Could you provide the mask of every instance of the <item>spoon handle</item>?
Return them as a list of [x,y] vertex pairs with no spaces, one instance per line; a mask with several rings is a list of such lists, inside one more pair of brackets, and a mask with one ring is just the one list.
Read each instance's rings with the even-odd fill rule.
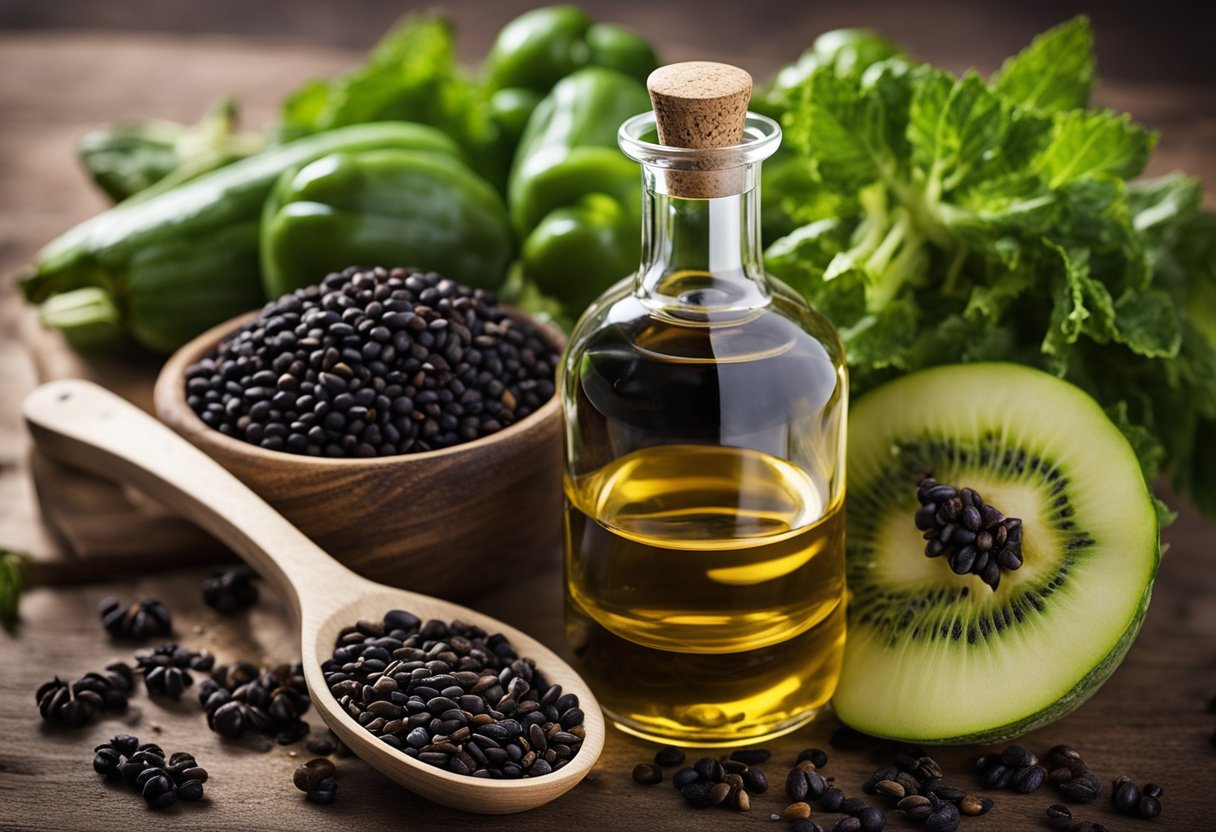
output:
[[[338,563],[228,471],[150,415],[98,385],[84,380],[61,380],[44,384],[27,395],[23,403],[24,417],[41,450],[56,459],[110,479],[135,486],[214,535],[291,599],[298,622],[302,595],[320,587],[354,587],[365,580]],[[326,593],[316,592],[311,600],[324,598]]]

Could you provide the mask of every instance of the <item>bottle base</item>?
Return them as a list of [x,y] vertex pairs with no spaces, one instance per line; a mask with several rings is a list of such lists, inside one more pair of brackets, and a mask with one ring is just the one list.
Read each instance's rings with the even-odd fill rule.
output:
[[845,638],[845,605],[839,599],[827,616],[803,632],[783,642],[736,653],[703,654],[674,652],[645,647],[617,636],[587,614],[571,596],[567,595],[567,637],[574,654],[572,665],[592,687],[607,717],[625,733],[660,743],[697,747],[744,745],[770,739],[802,727],[824,709],[833,695],[839,674]]
[[613,726],[624,733],[643,740],[665,745],[677,745],[687,748],[721,748],[741,746],[767,742],[795,731],[805,726],[828,709],[824,707],[815,708],[767,729],[751,725],[748,732],[720,735],[710,731],[692,734],[685,725],[666,729],[660,725],[630,719],[605,708],[605,715]]

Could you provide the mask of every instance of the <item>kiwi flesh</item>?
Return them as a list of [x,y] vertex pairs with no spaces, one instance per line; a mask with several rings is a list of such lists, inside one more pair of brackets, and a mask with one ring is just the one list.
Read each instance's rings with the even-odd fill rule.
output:
[[[833,705],[841,721],[870,735],[921,743],[995,742],[1015,736],[1063,716],[1093,694],[1126,654],[1145,616],[1160,557],[1158,518],[1132,447],[1091,397],[1065,381],[1022,365],[991,363],[934,368],[905,376],[867,394],[851,409],[849,425],[847,527],[848,631],[842,672]],[[956,575],[943,558],[925,557],[925,542],[914,523],[918,479],[929,474],[942,483],[971,488],[1007,516],[1022,518],[1022,567],[1004,573],[995,592],[974,575]]]

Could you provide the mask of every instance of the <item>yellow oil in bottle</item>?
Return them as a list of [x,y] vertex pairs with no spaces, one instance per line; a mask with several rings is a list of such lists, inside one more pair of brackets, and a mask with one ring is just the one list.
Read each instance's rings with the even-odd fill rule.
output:
[[632,452],[591,473],[566,480],[567,638],[607,714],[624,730],[658,740],[711,745],[741,743],[790,731],[812,717],[834,692],[844,640],[843,500],[824,504],[828,488],[788,461],[752,449],[696,444],[664,444]]

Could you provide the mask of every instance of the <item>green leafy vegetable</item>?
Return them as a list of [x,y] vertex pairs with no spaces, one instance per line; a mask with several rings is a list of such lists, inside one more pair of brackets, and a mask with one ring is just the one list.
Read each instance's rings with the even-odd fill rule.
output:
[[453,25],[442,14],[413,14],[382,37],[365,64],[330,81],[310,81],[285,99],[277,134],[284,141],[342,126],[379,121],[411,121],[434,126],[446,133],[466,151],[474,168],[493,183],[501,184],[505,176],[509,149],[499,142],[499,128],[491,116],[488,94],[457,62]]
[[1081,385],[1100,401],[1134,446],[1148,479],[1163,471],[1207,513],[1216,517],[1216,218],[1202,211],[1199,182],[1178,174],[1138,181],[1157,137],[1124,115],[1088,106],[1095,66],[1089,23],[1080,16],[1038,37],[988,81],[971,71],[960,77],[889,51],[867,61],[833,62],[805,57],[782,73],[766,94],[781,116],[787,142],[779,183],[796,183],[781,195],[783,211],[802,224],[767,248],[767,266],[831,316],[846,342],[854,390],[861,392],[900,373],[954,361],[1013,360],[1044,368]]

